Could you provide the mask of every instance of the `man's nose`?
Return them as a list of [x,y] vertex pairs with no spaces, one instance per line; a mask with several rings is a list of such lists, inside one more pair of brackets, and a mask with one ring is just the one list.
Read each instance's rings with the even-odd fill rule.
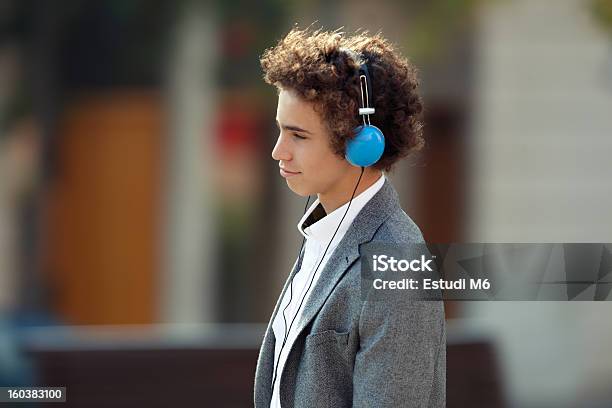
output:
[[283,161],[290,161],[292,157],[284,136],[281,134],[278,138],[274,147],[272,151],[272,158],[278,161],[282,160]]

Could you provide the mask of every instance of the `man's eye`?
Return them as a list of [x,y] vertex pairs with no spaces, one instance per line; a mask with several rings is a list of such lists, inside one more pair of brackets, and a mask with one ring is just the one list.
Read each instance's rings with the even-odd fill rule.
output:
[[293,133],[293,136],[298,139],[300,140],[304,140],[307,139],[307,138],[300,135],[296,133]]

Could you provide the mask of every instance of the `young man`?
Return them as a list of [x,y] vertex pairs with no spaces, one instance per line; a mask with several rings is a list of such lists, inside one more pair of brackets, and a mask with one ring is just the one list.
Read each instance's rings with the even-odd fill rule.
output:
[[[277,123],[280,133],[271,156],[278,161],[280,174],[292,191],[301,196],[317,195],[317,199],[305,212],[297,227],[304,239],[301,251],[279,298],[266,331],[257,364],[254,399],[256,407],[445,407],[446,346],[444,310],[442,301],[423,301],[403,299],[392,301],[373,301],[361,296],[360,246],[367,243],[400,244],[424,242],[420,230],[401,208],[395,190],[384,175],[398,159],[422,146],[420,115],[423,107],[417,92],[416,70],[380,35],[357,34],[349,37],[339,32],[292,29],[274,48],[266,50],[261,59],[265,81],[278,89]],[[366,145],[365,155],[379,147],[381,154],[374,163],[360,163],[350,152],[369,123],[384,133],[383,144]]]

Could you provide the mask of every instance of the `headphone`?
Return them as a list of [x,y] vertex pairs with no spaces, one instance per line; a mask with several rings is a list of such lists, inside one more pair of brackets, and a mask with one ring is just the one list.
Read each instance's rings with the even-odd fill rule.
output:
[[354,131],[357,134],[347,143],[345,155],[346,160],[353,165],[361,167],[367,167],[376,163],[383,155],[385,144],[385,139],[381,130],[370,123],[370,114],[375,114],[375,108],[370,106],[370,97],[372,94],[371,85],[371,81],[366,61],[360,64],[359,73],[359,78],[361,98],[361,106],[358,114],[362,116],[363,125],[357,127]]
[[[348,212],[366,167],[372,166],[382,157],[385,145],[384,135],[378,127],[371,125],[369,115],[375,113],[375,108],[370,106],[370,98],[372,94],[370,77],[366,61],[360,63],[359,74],[361,101],[358,113],[362,116],[363,124],[354,129],[355,134],[354,138],[347,142],[345,157],[347,161],[353,165],[361,168],[361,172],[345,212],[329,242],[313,273],[307,289],[298,306],[297,310],[288,328],[285,312],[291,304],[293,293],[292,289],[293,277],[290,283],[290,298],[282,313],[285,330],[283,342],[274,369],[271,387],[273,389],[277,379],[279,360],[288,338],[289,333],[306,297],[310,290],[317,272],[342,223]],[[307,237],[303,237],[301,246],[297,256],[299,261]],[[344,49],[347,54],[356,61],[356,55],[353,51]],[[308,207],[310,196],[308,196],[304,210],[304,215]]]

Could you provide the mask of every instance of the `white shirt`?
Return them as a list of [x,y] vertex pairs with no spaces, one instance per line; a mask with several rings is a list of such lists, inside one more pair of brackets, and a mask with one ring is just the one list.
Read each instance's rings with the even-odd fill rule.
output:
[[[348,202],[304,229],[303,227],[305,222],[320,204],[319,198],[314,202],[306,212],[297,225],[298,230],[306,239],[303,259],[300,269],[295,275],[291,286],[286,291],[272,325],[275,338],[275,348],[273,372],[278,362],[277,377],[273,389],[271,408],[280,408],[280,392],[281,374],[292,346],[297,337],[297,326],[307,303],[325,265],[357,215],[365,205],[380,189],[384,183],[386,176],[382,176],[371,186],[353,199],[349,209],[326,253],[325,258],[321,261],[324,252],[347,209]],[[286,343],[282,348],[285,336],[286,326],[290,328]],[[312,277],[318,264],[316,275]]]

